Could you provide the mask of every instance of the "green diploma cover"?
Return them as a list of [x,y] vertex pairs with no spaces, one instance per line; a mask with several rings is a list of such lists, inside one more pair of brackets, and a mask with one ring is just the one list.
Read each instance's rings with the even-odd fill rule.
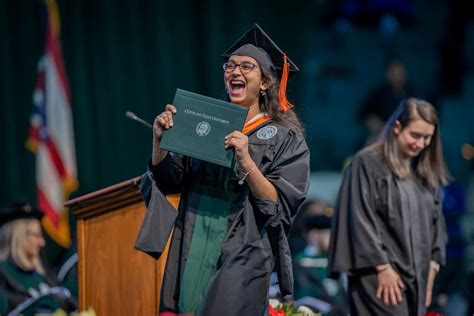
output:
[[173,104],[178,112],[173,116],[174,126],[164,131],[159,148],[187,156],[227,167],[231,167],[234,160],[234,150],[224,148],[225,136],[236,130],[241,131],[246,119],[248,108],[229,103],[224,101],[208,97],[183,90],[177,89],[174,99]]

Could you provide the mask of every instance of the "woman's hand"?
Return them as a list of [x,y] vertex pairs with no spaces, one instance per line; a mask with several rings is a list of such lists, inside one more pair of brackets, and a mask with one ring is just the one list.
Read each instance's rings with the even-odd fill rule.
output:
[[167,104],[165,108],[165,111],[160,114],[155,118],[153,126],[154,136],[155,140],[161,141],[161,138],[165,129],[168,129],[173,126],[173,116],[176,112],[176,108],[172,105],[171,104]]
[[437,272],[434,268],[430,267],[429,272],[426,291],[425,307],[429,307],[431,305],[432,297],[432,291],[435,277],[436,277]]
[[254,164],[249,154],[248,147],[248,137],[244,134],[238,131],[234,131],[225,137],[225,148],[234,148],[235,156],[236,161],[243,170],[241,171],[248,172],[252,168]]
[[398,273],[389,265],[388,267],[384,266],[379,266],[375,269],[377,269],[378,289],[377,287],[376,297],[383,300],[385,305],[391,304],[395,305],[403,301],[402,289],[405,287]]
[[244,179],[240,179],[246,181],[254,196],[258,198],[268,200],[277,203],[278,199],[278,194],[273,184],[266,179],[250,156],[248,149],[248,137],[244,134],[238,131],[234,131],[225,137],[225,148],[233,148],[235,153],[235,159],[244,175]]
[[165,111],[160,114],[155,118],[153,126],[153,145],[152,160],[152,164],[155,165],[162,161],[167,154],[167,151],[162,150],[159,148],[162,136],[165,129],[168,129],[174,125],[173,120],[173,116],[176,112],[176,108],[170,104],[166,104]]

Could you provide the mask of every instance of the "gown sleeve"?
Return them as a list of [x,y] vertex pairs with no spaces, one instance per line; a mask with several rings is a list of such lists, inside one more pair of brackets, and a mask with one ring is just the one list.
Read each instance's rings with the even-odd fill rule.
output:
[[169,152],[166,156],[160,163],[156,165],[151,165],[151,159],[148,163],[148,171],[151,176],[151,178],[155,183],[164,195],[181,193],[181,187],[187,164],[190,161],[184,156]]
[[278,203],[254,197],[251,198],[254,209],[258,216],[263,218],[272,249],[272,252],[275,258],[275,269],[278,275],[280,288],[283,295],[291,294],[293,291],[293,281],[291,255],[288,244],[287,235],[291,227],[291,219],[296,213],[299,207],[305,198],[309,187],[309,151],[305,141],[302,135],[291,130],[289,130],[281,145],[276,148],[272,162],[264,172],[265,177],[274,185],[278,193]]
[[[349,273],[353,270],[368,268],[381,264],[390,263],[383,245],[379,222],[380,220],[376,212],[375,201],[379,200],[376,177],[370,172],[374,167],[375,162],[363,157],[356,155],[344,174],[343,181],[340,188],[331,229],[331,239],[330,243],[328,268],[330,276],[336,277],[343,272]],[[372,165],[368,166],[371,161]]]
[[151,165],[151,162],[148,163],[148,172],[143,175],[140,187],[141,193],[147,208],[146,214],[139,231],[135,244],[135,248],[146,253],[156,259],[159,259],[164,250],[175,223],[178,213],[165,197],[165,194],[171,194],[180,192],[185,168],[185,159],[181,156],[169,153],[162,162],[155,166]]
[[[309,151],[305,141],[302,135],[289,130],[287,137],[283,140],[282,144],[276,150],[272,158],[272,162],[263,172],[266,179],[272,183],[276,189],[278,194],[278,202],[276,203],[266,200],[252,197],[253,202],[257,205],[256,211],[266,219],[267,226],[283,224],[287,234],[291,226],[291,220],[306,197],[309,186]],[[276,223],[272,222],[276,219],[278,219]]]
[[433,226],[434,226],[432,238],[432,243],[431,260],[432,260],[440,264],[444,265],[446,261],[446,254],[447,232],[445,222],[442,210],[442,204],[439,192],[439,189],[435,196],[435,204],[433,220]]

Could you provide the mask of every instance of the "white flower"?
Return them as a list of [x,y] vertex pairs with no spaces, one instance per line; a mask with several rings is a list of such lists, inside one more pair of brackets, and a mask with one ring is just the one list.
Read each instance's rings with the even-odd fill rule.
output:
[[278,308],[278,306],[282,303],[279,300],[275,299],[269,299],[269,305],[271,305],[274,309]]
[[311,316],[315,315],[311,309],[303,305],[302,305],[300,306],[299,306],[297,311],[302,313],[303,316]]

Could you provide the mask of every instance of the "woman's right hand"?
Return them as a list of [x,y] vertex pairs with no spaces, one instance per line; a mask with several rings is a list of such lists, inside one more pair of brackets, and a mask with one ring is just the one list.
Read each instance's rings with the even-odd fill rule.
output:
[[176,108],[170,104],[166,104],[165,111],[160,114],[155,118],[153,126],[153,143],[152,160],[152,164],[156,165],[162,161],[165,157],[168,152],[160,149],[160,144],[163,133],[165,129],[168,129],[174,125],[172,116],[176,113]]
[[377,298],[382,299],[383,295],[383,300],[385,305],[391,304],[395,305],[403,301],[402,289],[405,287],[398,273],[394,270],[392,266],[391,266],[378,270],[377,274],[378,284],[376,295]]
[[176,114],[176,109],[173,105],[169,104],[167,104],[165,108],[165,111],[160,114],[155,118],[153,126],[154,136],[154,140],[159,141],[161,141],[162,136],[165,129],[168,129],[173,126],[173,115]]

